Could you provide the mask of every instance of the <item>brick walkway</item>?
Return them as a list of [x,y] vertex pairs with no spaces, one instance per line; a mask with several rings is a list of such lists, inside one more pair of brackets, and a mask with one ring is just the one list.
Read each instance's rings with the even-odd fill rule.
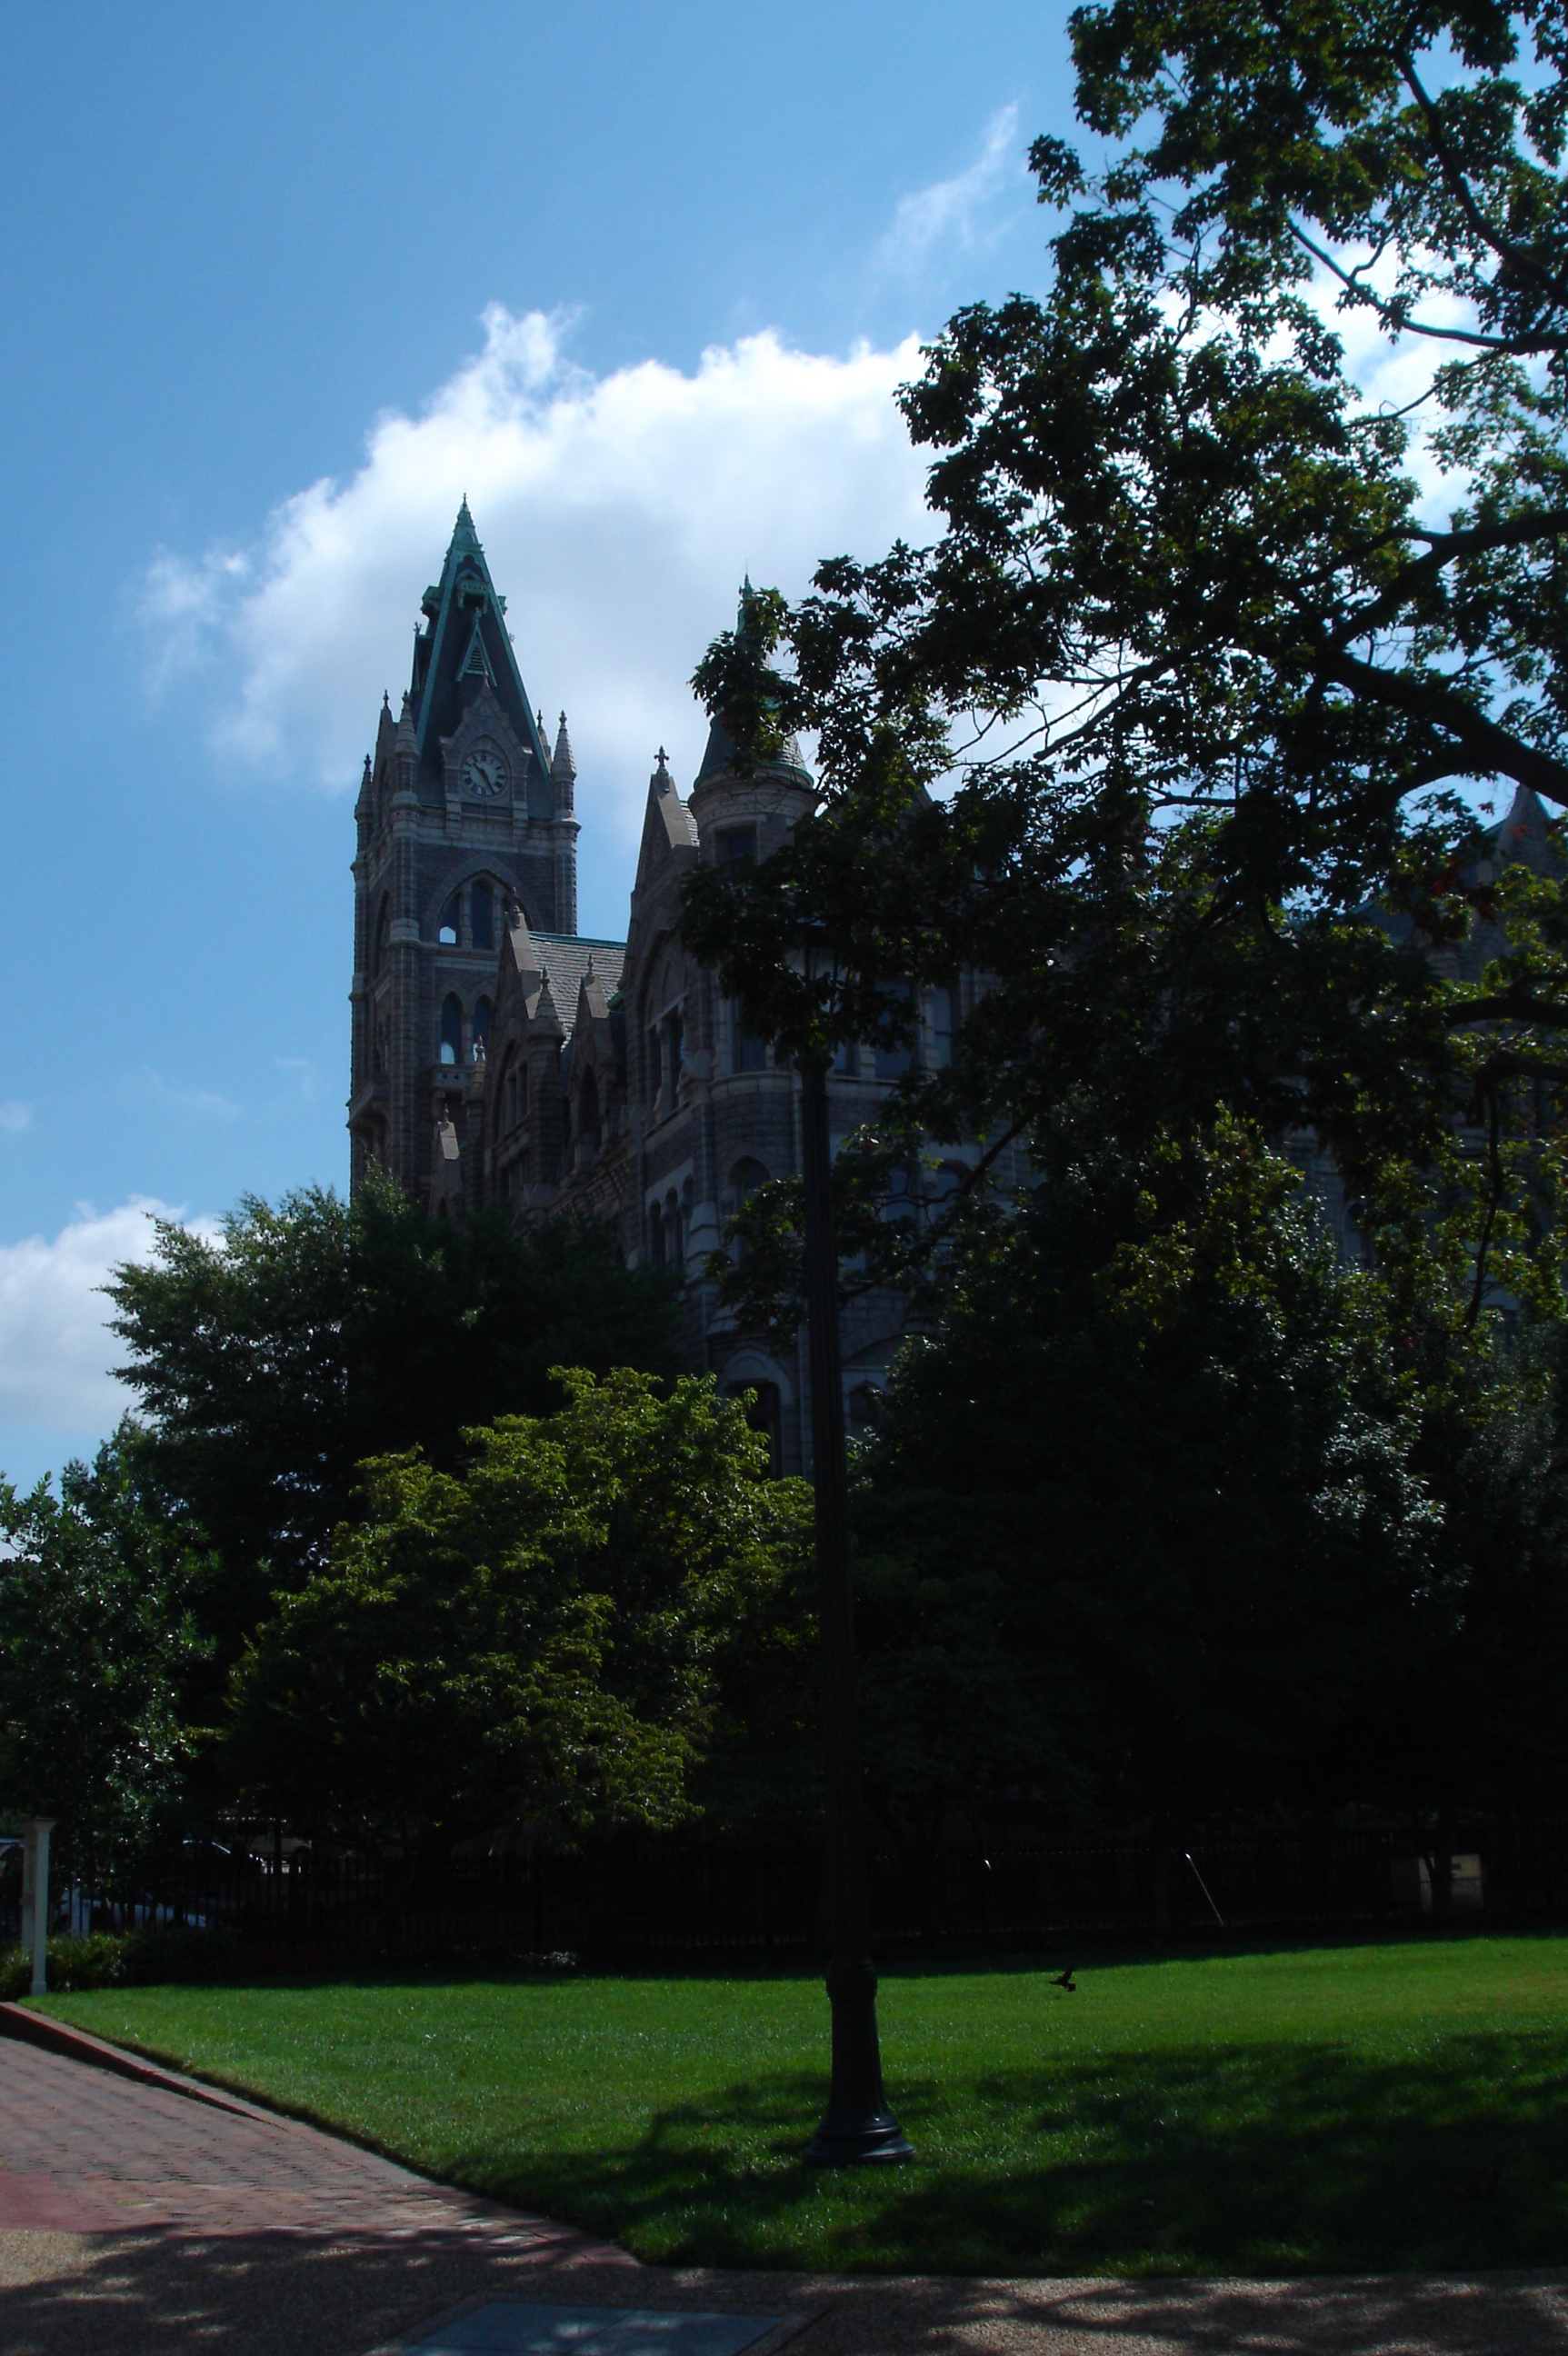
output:
[[103,2070],[7,2038],[0,2041],[0,2226],[95,2233],[151,2227],[205,2233],[276,2232],[476,2234],[531,2247],[573,2244],[607,2256],[609,2246],[424,2180],[404,2169],[305,2126],[225,2098],[221,2106],[152,2084],[136,2084]]
[[315,2130],[229,2098],[214,2104],[0,2036],[0,2351],[6,2356],[362,2356],[424,2334],[441,2314],[496,2301],[660,2311],[659,2316],[771,2316],[781,2319],[754,2356],[790,2344],[802,2356],[1568,2356],[1568,2277],[1552,2276],[1240,2283],[851,2278],[645,2268],[610,2244],[435,2185]]

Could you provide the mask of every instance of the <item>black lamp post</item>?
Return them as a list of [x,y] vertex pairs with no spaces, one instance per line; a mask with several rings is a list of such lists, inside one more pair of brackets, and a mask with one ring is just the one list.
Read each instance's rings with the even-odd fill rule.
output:
[[814,2164],[907,2160],[914,2151],[886,2104],[875,2013],[876,1974],[871,1963],[852,1603],[848,1568],[846,1465],[838,1319],[837,1258],[833,1227],[825,1056],[800,1058],[802,1167],[816,1535],[823,1668],[828,1891],[831,1957],[826,1982],[832,2010],[832,2079],[828,2105],[804,2157]]

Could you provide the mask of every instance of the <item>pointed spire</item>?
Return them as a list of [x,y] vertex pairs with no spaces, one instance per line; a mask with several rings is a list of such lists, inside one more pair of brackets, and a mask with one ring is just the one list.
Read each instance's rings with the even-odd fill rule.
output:
[[575,778],[576,773],[575,761],[567,730],[566,716],[564,711],[560,714],[559,727],[551,764],[551,775],[555,779]]

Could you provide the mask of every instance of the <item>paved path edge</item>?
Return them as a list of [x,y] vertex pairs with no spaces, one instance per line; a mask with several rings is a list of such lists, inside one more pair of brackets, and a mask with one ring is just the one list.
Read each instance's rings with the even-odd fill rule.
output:
[[275,2122],[281,2115],[245,2103],[202,2083],[172,2071],[75,2027],[11,2001],[0,2001],[0,2034],[14,2037],[70,2059],[108,2070],[124,2077],[168,2091],[235,2115]]

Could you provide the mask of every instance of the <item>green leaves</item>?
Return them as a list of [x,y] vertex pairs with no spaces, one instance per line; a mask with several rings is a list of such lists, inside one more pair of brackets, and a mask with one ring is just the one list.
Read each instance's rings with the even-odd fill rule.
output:
[[91,1467],[72,1462],[61,1474],[58,1497],[44,1482],[25,1496],[0,1482],[0,1535],[7,1549],[0,1563],[0,1814],[54,1815],[62,1869],[84,1878],[136,1862],[178,1829],[196,1740],[186,1720],[192,1676],[208,1650],[198,1632],[197,1611],[216,1573],[214,1564],[191,1552],[149,1505],[122,1443],[105,1443]]
[[[1381,1262],[1430,1297],[1444,1284],[1471,1322],[1555,1226],[1563,993],[1556,971],[1562,854],[1538,808],[1568,806],[1568,187],[1562,169],[1568,25],[1561,5],[1425,11],[1308,0],[1239,10],[1206,0],[1112,0],[1073,17],[1080,117],[1111,149],[1095,173],[1056,141],[1034,150],[1043,199],[1060,209],[1047,295],[960,310],[902,397],[913,437],[931,451],[932,545],[825,562],[798,610],[768,613],[766,696],[819,738],[822,813],[741,884],[694,876],[682,927],[759,1031],[802,1054],[867,1035],[890,982],[929,988],[964,969],[986,980],[950,1067],[906,1081],[885,1123],[907,1141],[1082,1135],[1141,1154],[1162,1134],[1197,1141],[1229,1113],[1330,1156]],[[1348,320],[1431,356],[1419,397],[1396,412],[1361,398],[1337,328]],[[1510,848],[1484,831],[1467,796],[1478,785],[1524,825],[1532,884],[1498,892]],[[1534,1304],[1563,1308],[1551,1251],[1528,1290]]]
[[672,1368],[673,1286],[661,1271],[623,1269],[607,1232],[567,1217],[518,1229],[503,1211],[459,1226],[430,1219],[391,1182],[374,1174],[351,1206],[321,1189],[302,1190],[275,1208],[248,1197],[213,1245],[171,1224],[160,1228],[156,1259],[118,1269],[109,1290],[130,1358],[124,1376],[139,1396],[147,1427],[134,1438],[144,1478],[158,1487],[169,1510],[199,1525],[224,1559],[225,1581],[208,1601],[224,1669],[277,1589],[297,1586],[325,1559],[335,1525],[352,1510],[358,1464],[371,1455],[419,1446],[441,1467],[462,1461],[464,1430],[505,1412],[544,1410],[560,1398],[551,1369],[564,1361],[602,1371],[621,1363],[663,1372]]
[[549,1419],[509,1418],[467,1435],[471,1460],[460,1475],[438,1472],[414,1454],[369,1463],[361,1520],[338,1529],[330,1560],[260,1629],[237,1674],[229,1761],[249,1791],[294,1819],[403,1848],[506,1820],[571,1837],[623,1825],[671,1826],[693,1812],[689,1788],[724,1713],[732,1685],[759,1651],[791,1655],[809,1543],[810,1497],[802,1483],[768,1479],[767,1449],[708,1380],[682,1377],[665,1397],[649,1376],[556,1369],[568,1403]]

